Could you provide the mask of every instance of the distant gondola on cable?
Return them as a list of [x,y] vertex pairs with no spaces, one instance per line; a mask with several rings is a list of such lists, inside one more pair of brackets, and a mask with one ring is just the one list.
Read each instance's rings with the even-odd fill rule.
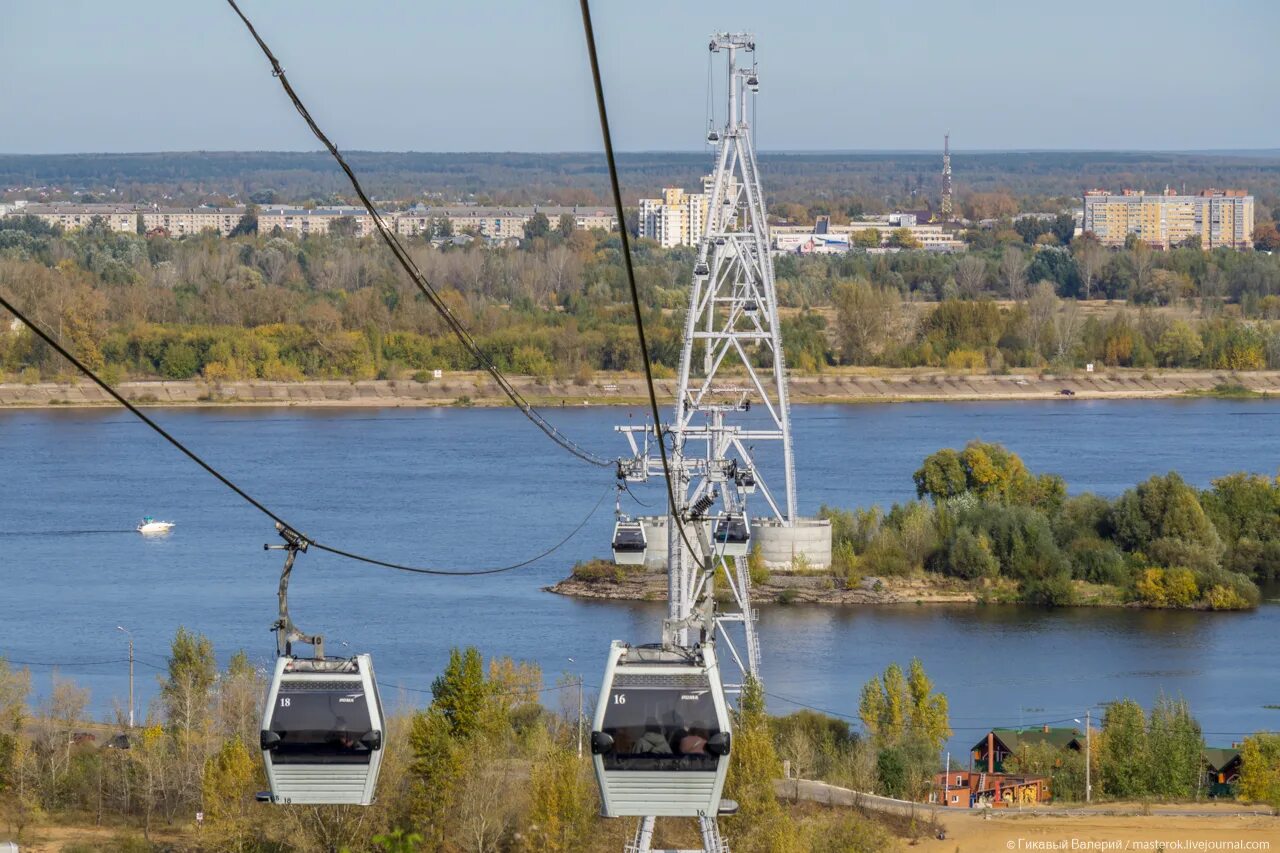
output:
[[591,748],[605,816],[714,816],[719,812],[731,745],[731,727],[713,646],[707,643],[691,648],[629,645],[615,640],[611,647],[593,723]]
[[695,264],[693,272],[694,275],[700,277],[705,277],[709,275],[709,267],[707,263],[703,261],[700,261]]
[[750,465],[737,470],[735,473],[735,482],[741,492],[745,494],[753,494],[756,490],[756,479],[754,470]]
[[722,512],[715,518],[712,531],[713,535],[711,545],[714,551],[726,557],[735,557],[746,556],[750,543],[750,526],[744,512],[736,511]]
[[632,520],[622,515],[616,520],[612,541],[612,547],[614,562],[620,565],[643,565],[645,561],[645,554],[647,546],[647,537],[642,523],[638,520]]
[[[277,634],[278,657],[266,698],[260,733],[260,742],[269,790],[258,796],[260,800],[285,805],[372,804],[382,758],[384,717],[370,656],[363,653],[350,658],[325,658],[321,636],[302,634],[290,620],[287,604],[287,584],[297,552],[306,550],[307,541],[296,532],[276,524],[287,544],[263,547],[288,550],[279,588],[280,617],[273,627]],[[293,643],[311,645],[315,655],[310,658],[294,656]]]

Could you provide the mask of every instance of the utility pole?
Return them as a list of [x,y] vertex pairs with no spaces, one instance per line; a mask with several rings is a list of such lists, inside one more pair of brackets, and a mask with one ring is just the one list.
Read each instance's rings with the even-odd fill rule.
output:
[[122,626],[117,626],[117,630],[126,633],[128,640],[129,676],[129,728],[132,729],[135,723],[134,718],[134,647],[132,634],[128,629]]
[[[1086,772],[1086,803],[1091,803],[1091,710],[1086,710],[1086,715],[1084,721],[1086,742],[1085,746],[1086,762],[1085,770]],[[1079,719],[1075,717],[1074,722],[1081,723]]]
[[[577,730],[577,756],[580,760],[583,755],[583,731],[584,713],[583,680],[580,671],[577,675],[578,699],[578,710],[576,730]],[[576,660],[569,656],[568,662],[576,664]]]
[[1091,711],[1087,709],[1085,727],[1086,725],[1086,803],[1091,803],[1091,725],[1090,721],[1091,715]]

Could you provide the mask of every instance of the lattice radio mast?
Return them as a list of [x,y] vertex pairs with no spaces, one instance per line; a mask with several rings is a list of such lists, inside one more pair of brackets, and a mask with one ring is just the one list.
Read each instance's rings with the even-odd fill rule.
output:
[[953,216],[953,195],[951,162],[949,150],[949,134],[945,134],[942,176],[941,215],[944,221],[950,221]]

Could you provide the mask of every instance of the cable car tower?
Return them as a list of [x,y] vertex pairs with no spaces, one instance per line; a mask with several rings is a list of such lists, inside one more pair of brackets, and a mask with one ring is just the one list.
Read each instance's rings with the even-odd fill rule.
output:
[[[760,653],[751,604],[747,553],[751,537],[746,495],[759,492],[776,524],[790,529],[796,522],[796,496],[786,372],[766,215],[748,111],[748,94],[754,98],[759,86],[753,34],[717,32],[709,40],[710,55],[725,55],[727,112],[720,130],[712,120],[706,141],[715,146],[715,172],[706,181],[706,213],[693,272],[673,418],[666,432],[678,514],[708,497],[719,508],[709,533],[715,560],[707,573],[700,555],[690,554],[674,518],[667,519],[669,619],[677,622],[689,616],[715,565],[722,565],[737,609],[716,613],[718,632],[743,675],[759,676]],[[622,462],[620,474],[634,483],[661,474],[661,462],[650,453],[651,426],[623,426],[634,457]],[[780,449],[782,482],[771,488],[755,462],[756,443],[771,443]],[[749,425],[734,423],[753,407],[764,414]],[[742,625],[739,649],[727,631],[733,622]],[[727,690],[740,690],[740,683],[725,685]]]

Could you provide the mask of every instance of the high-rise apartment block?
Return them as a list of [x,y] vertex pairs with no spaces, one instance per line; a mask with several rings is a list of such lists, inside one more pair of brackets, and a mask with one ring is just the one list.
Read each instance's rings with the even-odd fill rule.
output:
[[[712,193],[711,176],[705,176],[703,180],[703,191],[699,193],[690,193],[681,188],[664,188],[662,198],[639,200],[638,237],[655,240],[665,247],[684,245],[693,246],[698,244],[706,230]],[[728,181],[725,194],[724,205],[726,215],[731,215],[736,206],[740,184],[735,178]]]
[[1242,249],[1251,247],[1254,228],[1254,199],[1243,190],[1207,189],[1195,195],[1180,195],[1170,190],[1150,195],[1132,189],[1115,194],[1103,190],[1091,190],[1084,194],[1083,230],[1094,234],[1105,246],[1122,246],[1130,234],[1151,246],[1166,249],[1179,245],[1191,237],[1198,236],[1204,249],[1224,247]]

